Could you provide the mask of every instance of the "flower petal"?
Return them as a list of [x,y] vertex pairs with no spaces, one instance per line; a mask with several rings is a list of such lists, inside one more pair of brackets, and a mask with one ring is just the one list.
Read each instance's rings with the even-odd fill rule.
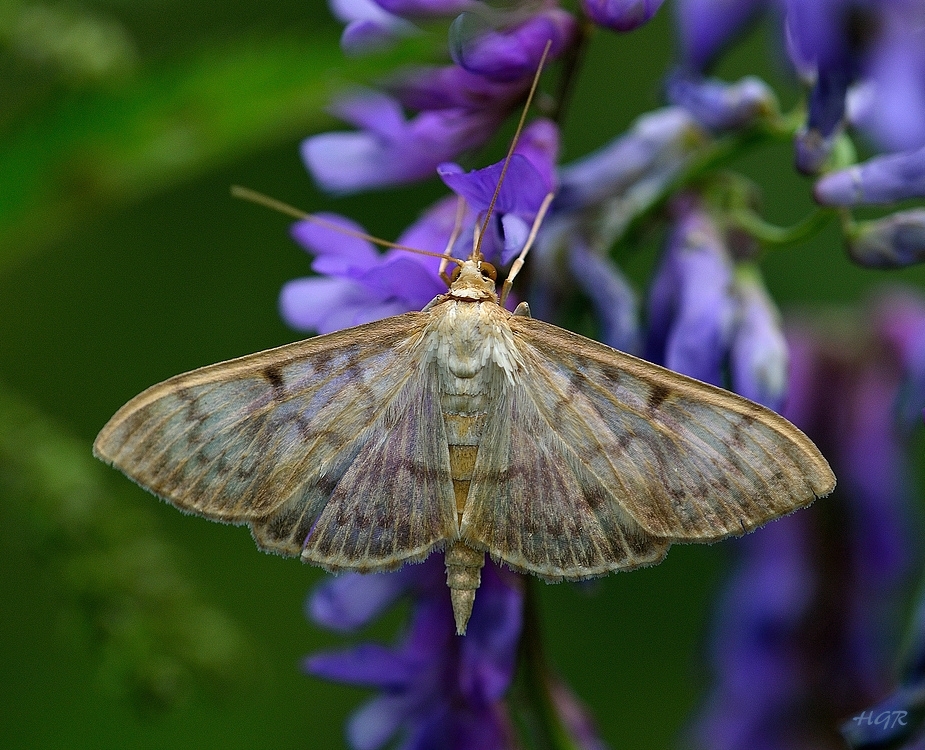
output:
[[861,164],[827,174],[817,181],[814,190],[814,197],[819,203],[829,206],[852,206],[890,203],[910,198],[925,197],[925,147],[916,151],[875,157]]
[[677,0],[675,7],[678,31],[681,39],[682,55],[686,68],[701,74],[718,55],[722,53],[759,14],[773,4],[772,0]]
[[322,213],[317,215],[325,224],[309,220],[301,221],[292,225],[290,232],[294,240],[315,255],[312,268],[320,274],[350,278],[354,276],[356,269],[363,269],[377,263],[380,257],[372,244],[366,240],[338,231],[333,227],[339,227],[350,232],[365,233],[365,228],[353,221],[336,214]]
[[735,322],[731,336],[730,353],[731,383],[734,391],[775,411],[780,411],[786,393],[787,379],[787,345],[783,334],[779,312],[764,287],[757,269],[738,268],[735,285],[736,308]]
[[556,210],[583,208],[623,193],[651,173],[661,169],[670,175],[682,169],[689,155],[707,136],[686,110],[680,107],[668,107],[653,112],[639,118],[628,131],[600,149],[565,166],[559,171],[560,187],[554,206]]
[[[495,207],[498,213],[514,213],[524,216],[534,216],[549,191],[549,187],[543,184],[542,176],[525,155],[515,153],[511,158]],[[438,174],[447,186],[463,197],[477,211],[487,210],[500,178],[503,167],[503,161],[481,169],[465,172],[456,164],[441,164],[438,168]]]
[[707,79],[676,73],[667,80],[666,91],[669,100],[674,104],[685,107],[698,122],[705,127],[718,132],[747,127],[777,112],[777,102],[773,90],[762,80],[753,76],[748,76],[733,84],[728,84],[716,79]]
[[335,631],[348,632],[362,627],[380,615],[407,591],[414,581],[406,573],[406,568],[395,572],[363,574],[357,573],[346,573],[325,580],[315,588],[306,603],[306,612],[314,622]]
[[661,6],[664,0],[581,0],[581,5],[591,20],[597,24],[621,32],[626,32],[635,29],[649,21]]
[[613,263],[593,252],[582,241],[572,241],[568,256],[569,268],[576,282],[589,297],[593,305],[600,324],[600,340],[612,347],[633,354],[638,353],[640,337],[637,296],[625,277]]
[[347,725],[347,736],[351,747],[355,750],[378,750],[388,742],[408,719],[414,707],[405,695],[391,695],[385,694],[372,699],[351,715]]
[[848,239],[848,251],[851,258],[860,265],[873,268],[898,268],[925,261],[925,209],[913,209],[899,212],[880,219],[861,223],[855,226],[852,234]]
[[454,62],[463,69],[491,80],[506,82],[530,78],[536,71],[547,43],[551,43],[547,59],[555,59],[571,44],[577,34],[577,23],[572,15],[559,8],[551,8],[532,15],[518,26],[498,31],[494,30],[476,13],[463,13],[455,19],[450,29],[450,51]]
[[401,653],[375,644],[361,644],[353,648],[339,652],[324,652],[312,655],[304,660],[304,668],[310,674],[330,680],[349,684],[393,690],[406,688],[415,678],[415,669]]
[[453,158],[461,152],[481,144],[493,134],[500,113],[493,111],[468,111],[460,109],[424,111],[400,126],[393,123],[383,123],[370,130],[345,133],[326,133],[308,138],[302,144],[303,159],[315,179],[323,189],[335,192],[348,192],[409,182],[431,176],[438,164]]

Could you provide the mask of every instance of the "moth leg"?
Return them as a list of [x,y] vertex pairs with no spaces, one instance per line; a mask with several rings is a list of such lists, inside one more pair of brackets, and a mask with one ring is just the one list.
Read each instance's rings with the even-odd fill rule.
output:
[[512,314],[514,316],[530,318],[532,317],[527,302],[520,302],[517,306]]
[[444,295],[438,295],[431,300],[424,308],[422,308],[421,312],[426,312],[434,307],[442,300]]
[[550,192],[545,197],[539,209],[528,236],[520,253],[513,263],[507,277],[504,281],[500,298],[500,304],[503,305],[512,285],[513,281],[523,266],[525,258],[535,240],[537,234],[544,218],[555,195],[554,193]]

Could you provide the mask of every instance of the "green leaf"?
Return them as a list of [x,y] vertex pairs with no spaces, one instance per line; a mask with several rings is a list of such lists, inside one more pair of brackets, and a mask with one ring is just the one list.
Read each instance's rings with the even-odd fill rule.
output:
[[0,270],[20,256],[73,231],[80,222],[111,206],[136,200],[251,152],[332,125],[323,108],[340,88],[369,81],[403,64],[434,57],[435,36],[421,34],[384,53],[357,58],[345,58],[335,37],[242,39],[216,49],[207,50],[190,59],[169,61],[150,68],[117,89],[71,92],[35,113],[0,145]]

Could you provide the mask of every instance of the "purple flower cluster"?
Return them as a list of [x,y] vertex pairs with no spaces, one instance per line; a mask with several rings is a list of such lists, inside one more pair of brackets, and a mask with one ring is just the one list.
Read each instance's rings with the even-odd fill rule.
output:
[[757,266],[749,261],[734,261],[726,240],[703,207],[688,197],[677,200],[675,225],[652,283],[648,304],[649,319],[646,358],[674,370],[715,385],[726,385],[724,374],[728,371],[734,390],[771,408],[779,409],[786,390],[787,351],[776,306],[765,290]]
[[[320,275],[291,281],[282,290],[280,304],[283,317],[293,328],[324,333],[420,308],[446,289],[438,275],[439,260],[394,248],[380,255],[371,242],[308,219],[293,225],[292,236],[313,255],[312,269]],[[481,250],[485,258],[500,265],[509,263],[524,244],[531,225],[547,194],[553,191],[555,183],[554,165],[558,151],[558,129],[549,120],[537,120],[524,130],[511,161],[504,184],[498,196],[493,217],[482,239]],[[487,210],[500,174],[501,163],[467,173],[457,163],[441,163],[437,173],[465,204],[460,217],[458,199],[446,198],[433,205],[397,239],[399,245],[440,253],[445,252],[461,217],[461,231],[450,253],[465,259],[471,251],[474,228]],[[331,224],[363,234],[363,228],[342,216],[327,215],[321,217]]]
[[[414,606],[407,629],[396,648],[388,648],[375,644],[362,644],[341,652],[312,654],[303,661],[307,673],[324,679],[377,689],[378,694],[353,714],[347,725],[347,737],[354,750],[377,750],[387,745],[405,750],[447,749],[452,750],[505,750],[519,746],[507,699],[514,676],[524,627],[524,596],[522,576],[488,562],[482,573],[482,581],[464,639],[456,636],[453,614],[445,583],[445,571],[439,556],[432,556],[425,561],[390,573],[366,575],[351,572],[328,580],[316,588],[307,604],[307,615],[319,625],[349,635],[369,623],[403,596],[413,596]],[[560,726],[580,750],[606,750],[588,713],[561,681],[545,673],[539,680]]]
[[923,343],[925,328],[925,298],[896,295],[882,299],[873,311],[871,331],[833,340],[804,325],[790,328],[791,358],[790,392],[783,413],[811,435],[829,459],[840,481],[835,495],[825,502],[775,523],[762,532],[737,541],[738,564],[721,601],[712,638],[711,659],[717,681],[693,729],[694,745],[715,750],[843,747],[837,728],[844,719],[858,714],[887,693],[890,684],[897,598],[916,554],[915,531],[918,521],[910,499],[907,433],[895,409],[899,396],[911,388],[918,412],[925,403]]
[[[785,131],[794,137],[797,168],[816,177],[814,196],[822,214],[925,197],[925,5],[923,0],[676,0],[681,62],[664,82],[668,105],[642,116],[598,151],[558,167],[560,129],[552,119],[534,118],[521,134],[479,243],[485,258],[505,267],[520,253],[549,194],[556,194],[517,289],[539,319],[559,322],[577,296],[593,310],[601,340],[710,383],[724,386],[785,413],[816,440],[839,474],[840,496],[739,542],[740,566],[723,601],[714,649],[718,683],[693,734],[709,748],[836,747],[838,723],[850,712],[872,704],[889,690],[884,617],[912,552],[902,438],[894,420],[896,402],[907,424],[925,406],[925,305],[911,297],[882,301],[868,348],[843,350],[809,329],[794,329],[788,342],[759,270],[759,241],[776,242],[753,215],[744,180],[709,170],[731,144],[744,150],[756,135]],[[331,0],[334,13],[345,22],[343,49],[354,55],[421,31],[419,22],[448,22],[450,64],[409,69],[378,90],[355,91],[335,102],[331,111],[355,129],[312,136],[302,144],[303,161],[319,186],[335,194],[383,188],[438,175],[454,194],[431,205],[397,240],[398,245],[467,258],[499,183],[503,162],[467,172],[457,161],[489,141],[524,100],[540,58],[578,60],[586,38],[577,19],[553,0],[490,5],[474,0]],[[354,632],[405,594],[413,600],[407,628],[395,648],[369,644],[308,658],[305,669],[316,676],[375,688],[379,693],[350,719],[348,734],[353,748],[503,748],[519,746],[508,702],[524,621],[522,579],[489,563],[465,638],[456,638],[439,555],[421,564],[378,576],[345,575],[322,584],[309,601],[313,620],[338,632]],[[295,328],[324,333],[421,307],[446,289],[438,277],[439,260],[392,248],[380,254],[354,221],[332,215],[294,225],[293,237],[312,254],[312,276],[287,283],[279,300],[283,316]],[[730,83],[710,77],[709,68],[750,24],[769,14],[779,24],[781,45],[808,91],[805,123],[797,130],[769,85],[752,75]],[[925,260],[925,209],[909,208],[876,220],[842,223],[851,259],[864,266],[893,267]],[[642,225],[666,226],[667,238],[648,290],[642,327],[637,294],[612,258],[613,247],[630,242]],[[662,0],[581,0],[582,11],[594,24],[624,32],[652,19]],[[546,698],[575,744],[588,749],[602,747],[590,720],[565,686],[547,675]],[[864,133],[883,152],[852,166],[851,129]],[[904,696],[921,685],[917,677],[901,683]]]
[[393,573],[373,575],[351,573],[329,580],[317,588],[309,601],[309,614],[317,623],[341,632],[351,632],[375,618],[404,594],[412,594],[416,603],[404,639],[395,649],[366,643],[343,652],[314,654],[305,660],[305,669],[314,676],[377,689],[381,693],[358,710],[349,720],[347,732],[351,746],[357,750],[377,750],[400,735],[398,747],[408,750],[430,748],[476,748],[499,750],[513,746],[513,727],[502,703],[512,680],[522,625],[522,585],[517,575],[488,563],[483,571],[482,582],[465,638],[457,638],[441,558],[433,556],[420,565],[411,565]]
[[[925,146],[925,6],[918,0],[681,0],[677,6],[682,52],[681,70],[670,76],[666,90],[670,100],[689,109],[704,126],[716,130],[745,125],[775,106],[774,94],[752,77],[731,85],[704,77],[708,67],[750,23],[765,13],[779,20],[789,60],[809,90],[807,121],[796,135],[796,167],[805,174],[816,174],[834,167],[816,186],[815,197],[823,206],[844,207],[890,203],[909,198],[925,198],[922,166]],[[925,260],[925,220],[920,210],[910,210],[848,227],[846,238],[850,257],[861,265],[884,268],[902,266]],[[833,150],[849,126],[856,127],[889,155],[877,156],[860,166],[841,165]]]
[[548,43],[548,58],[552,61],[574,46],[577,36],[576,18],[552,4],[529,8],[514,6],[505,11],[458,0],[337,0],[336,14],[349,21],[343,37],[344,47],[359,52],[366,41],[376,46],[393,33],[406,34],[415,18],[450,18],[464,10],[451,25],[450,47],[455,65],[414,69],[393,85],[391,93],[372,91],[357,92],[336,102],[331,112],[359,130],[327,133],[307,138],[301,150],[307,167],[322,189],[343,193],[390,186],[431,177],[439,165],[488,142],[525,94]]

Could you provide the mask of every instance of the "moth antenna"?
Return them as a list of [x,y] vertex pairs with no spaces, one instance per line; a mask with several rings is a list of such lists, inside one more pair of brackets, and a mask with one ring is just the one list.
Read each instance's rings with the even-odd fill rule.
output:
[[[446,256],[452,256],[452,250],[454,245],[462,231],[462,225],[465,213],[466,204],[465,200],[462,196],[458,196],[456,213],[453,228],[447,243],[445,251]],[[452,282],[446,271],[448,259],[443,257],[439,269],[440,278],[450,287]]]
[[545,46],[535,74],[524,106],[508,151],[502,166],[502,170],[479,232],[473,252],[473,260],[481,260],[480,245],[486,231],[502,186],[509,165],[523,128],[529,108],[536,92],[541,74],[552,43],[550,38]]
[[532,246],[551,203],[555,196],[554,192],[550,192],[545,197],[534,220],[527,238],[520,253],[512,264],[509,272],[503,284],[502,291],[500,297],[500,304],[504,305],[505,301],[510,290],[514,279],[524,265],[524,259]]
[[361,232],[346,228],[319,216],[304,212],[288,204],[256,191],[237,185],[232,185],[230,191],[232,196],[241,199],[266,207],[297,219],[310,221],[333,231],[367,241],[380,246],[409,252],[421,255],[440,258],[447,262],[452,262],[462,266],[464,262],[447,254],[433,252],[407,246],[392,242]]

